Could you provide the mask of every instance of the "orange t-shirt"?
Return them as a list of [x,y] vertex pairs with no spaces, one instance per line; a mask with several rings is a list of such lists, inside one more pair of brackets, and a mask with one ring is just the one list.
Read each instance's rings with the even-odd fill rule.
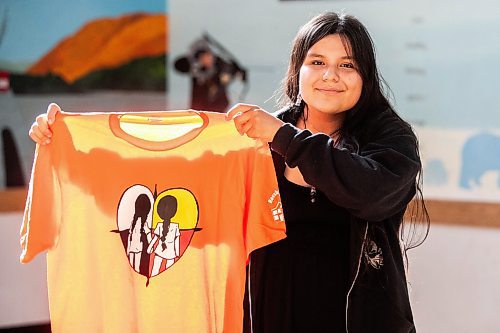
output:
[[285,228],[275,173],[269,149],[261,147],[253,140],[238,134],[232,121],[226,121],[224,114],[189,111],[123,114],[115,113],[76,114],[61,112],[52,126],[53,134],[52,144],[37,147],[21,234],[22,262],[28,262],[41,251],[47,250],[49,302],[53,332],[242,332],[243,306],[246,261],[251,251],[283,238]]

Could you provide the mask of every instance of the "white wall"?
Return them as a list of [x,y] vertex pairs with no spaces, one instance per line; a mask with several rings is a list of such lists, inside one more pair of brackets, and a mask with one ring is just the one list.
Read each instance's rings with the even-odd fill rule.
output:
[[457,227],[438,225],[433,225],[428,238],[423,245],[409,252],[410,265],[409,277],[412,286],[411,299],[418,332],[423,333],[500,333],[500,229]]
[[22,213],[2,213],[0,216],[0,227],[2,231],[0,237],[0,328],[5,327],[26,326],[39,323],[45,323],[49,321],[49,317],[46,278],[46,264],[44,255],[38,256],[35,260],[28,264],[20,264],[19,259],[20,253],[19,234],[22,217]]

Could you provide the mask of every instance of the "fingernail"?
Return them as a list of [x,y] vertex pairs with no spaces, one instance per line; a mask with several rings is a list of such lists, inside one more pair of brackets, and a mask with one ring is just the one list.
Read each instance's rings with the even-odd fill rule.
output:
[[50,140],[46,140],[45,139],[44,144],[49,144],[50,142]]

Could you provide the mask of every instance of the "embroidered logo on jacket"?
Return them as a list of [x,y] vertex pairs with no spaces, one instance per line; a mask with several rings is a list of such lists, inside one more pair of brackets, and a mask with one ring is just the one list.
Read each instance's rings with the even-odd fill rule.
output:
[[179,260],[190,243],[194,233],[202,229],[197,228],[199,212],[198,204],[195,197],[189,190],[181,188],[168,189],[158,194],[156,188],[153,194],[145,185],[133,185],[124,191],[119,202],[117,212],[117,223],[122,242],[130,264],[135,271],[148,278],[156,276],[166,270]]
[[382,249],[379,247],[377,245],[374,241],[370,240],[367,245],[364,252],[365,258],[370,265],[376,269],[380,269],[383,265],[384,264],[383,259]]

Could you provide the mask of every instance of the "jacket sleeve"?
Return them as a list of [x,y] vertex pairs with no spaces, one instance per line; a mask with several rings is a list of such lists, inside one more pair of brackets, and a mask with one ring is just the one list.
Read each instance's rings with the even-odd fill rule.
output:
[[371,221],[381,221],[399,212],[404,209],[415,193],[415,178],[420,168],[420,161],[418,156],[415,138],[410,130],[403,130],[397,122],[389,121],[390,123],[378,129],[372,140],[361,148],[359,153],[353,153],[345,149],[334,147],[332,138],[324,134],[313,134],[307,130],[301,130],[290,124],[285,124],[278,130],[271,144],[271,149],[284,157],[285,161],[289,167],[298,167],[306,182],[320,190],[334,203],[349,210],[354,216]]

